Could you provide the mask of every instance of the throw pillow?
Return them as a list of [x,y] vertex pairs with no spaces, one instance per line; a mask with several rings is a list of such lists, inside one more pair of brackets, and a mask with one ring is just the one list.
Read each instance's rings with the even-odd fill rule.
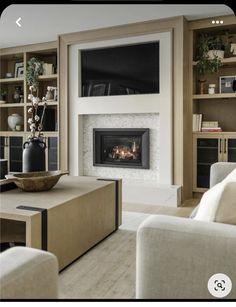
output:
[[194,219],[198,220],[207,221],[215,221],[225,223],[229,221],[234,224],[233,212],[236,208],[236,169],[234,169],[226,178],[219,183],[214,186],[206,192],[204,194],[200,202],[198,210]]
[[227,183],[224,188],[223,192],[221,196],[217,211],[216,210],[215,222],[230,224],[236,225],[236,181],[234,182],[227,182]]

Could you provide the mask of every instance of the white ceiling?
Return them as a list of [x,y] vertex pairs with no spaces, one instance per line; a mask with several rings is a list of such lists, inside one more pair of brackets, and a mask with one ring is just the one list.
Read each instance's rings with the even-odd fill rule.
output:
[[[183,15],[189,20],[211,17],[216,16],[233,14],[233,12],[227,5],[161,5],[157,4],[153,5],[138,4],[124,5],[114,5],[108,4],[100,5],[86,5],[79,4],[75,5],[11,5],[4,10],[1,16],[0,23],[0,48],[50,41],[56,40],[58,34],[74,32],[91,29],[143,21]],[[15,22],[20,16],[22,27],[18,27]]]

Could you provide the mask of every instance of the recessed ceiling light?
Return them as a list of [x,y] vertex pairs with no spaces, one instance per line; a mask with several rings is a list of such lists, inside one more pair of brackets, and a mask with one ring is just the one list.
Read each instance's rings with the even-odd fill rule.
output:
[[219,24],[219,20],[216,20],[216,24]]
[[221,20],[220,23],[223,24],[223,20]]
[[212,20],[212,24],[215,24],[215,20]]

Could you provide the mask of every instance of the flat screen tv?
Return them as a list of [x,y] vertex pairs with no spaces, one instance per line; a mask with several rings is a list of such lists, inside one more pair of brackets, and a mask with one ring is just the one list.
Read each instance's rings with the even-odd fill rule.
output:
[[148,43],[144,43],[114,47],[110,47],[95,49],[81,50],[81,78],[82,82],[81,93],[81,97],[96,96],[121,95],[150,94],[159,93],[159,42],[150,42]]

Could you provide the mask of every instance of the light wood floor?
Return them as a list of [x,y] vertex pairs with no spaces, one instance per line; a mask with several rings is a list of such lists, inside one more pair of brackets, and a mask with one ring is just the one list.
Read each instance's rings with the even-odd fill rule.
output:
[[123,220],[121,228],[71,265],[59,275],[59,298],[90,299],[97,299],[101,298],[108,299],[130,299],[135,298],[135,265],[136,243],[136,232],[139,225],[151,214],[163,214],[187,217],[191,212],[196,204],[196,200],[191,200],[179,208],[175,208],[156,206],[152,206],[136,204],[123,204]]

